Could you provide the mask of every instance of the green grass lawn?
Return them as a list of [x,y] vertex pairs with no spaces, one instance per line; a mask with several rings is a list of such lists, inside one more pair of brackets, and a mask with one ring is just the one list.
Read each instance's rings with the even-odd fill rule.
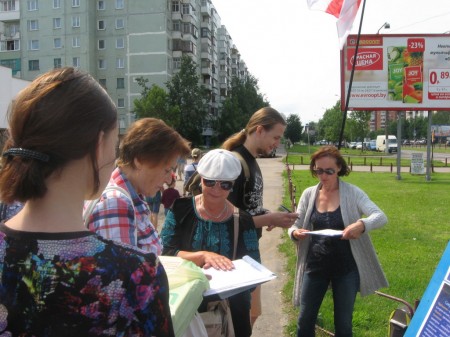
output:
[[[372,231],[370,235],[385,273],[390,284],[389,288],[379,290],[392,295],[401,298],[412,304],[422,296],[450,238],[450,212],[449,207],[450,173],[433,173],[431,182],[426,182],[423,176],[404,175],[401,180],[397,180],[394,173],[373,173],[353,172],[343,180],[361,187],[377,205],[384,211],[388,218],[388,223],[381,229]],[[354,337],[388,337],[389,314],[401,304],[374,294],[363,298],[358,295],[354,312]],[[291,319],[286,331],[287,336],[295,336],[298,311],[292,308],[291,301],[296,256],[294,245],[286,235],[284,242],[279,248],[287,256],[289,280],[283,291],[287,302],[286,309]],[[312,178],[309,171],[292,171],[292,181],[297,190],[296,197],[297,203],[303,190],[307,187],[317,183],[317,179]],[[321,307],[319,318],[320,325],[328,330],[333,331],[333,314],[331,294],[328,293]],[[285,205],[289,205],[289,200],[286,192]],[[327,336],[318,332],[317,336]]]

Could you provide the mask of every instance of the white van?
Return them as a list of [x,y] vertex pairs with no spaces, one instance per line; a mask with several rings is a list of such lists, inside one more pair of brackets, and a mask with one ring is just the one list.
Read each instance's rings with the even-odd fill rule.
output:
[[[395,135],[388,135],[388,153],[397,152],[397,139]],[[384,152],[386,151],[385,136],[386,135],[378,135],[376,141],[376,147],[377,151]]]

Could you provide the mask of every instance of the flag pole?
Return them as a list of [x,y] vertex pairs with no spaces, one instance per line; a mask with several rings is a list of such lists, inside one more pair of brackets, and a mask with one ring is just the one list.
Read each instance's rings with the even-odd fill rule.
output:
[[358,33],[354,57],[354,61],[352,66],[346,99],[344,110],[343,119],[340,133],[339,137],[338,148],[340,150],[343,138],[343,137],[347,115],[347,114],[352,86],[355,68],[356,66],[357,57],[359,46],[363,20],[366,0],[363,0],[363,2],[361,16]]

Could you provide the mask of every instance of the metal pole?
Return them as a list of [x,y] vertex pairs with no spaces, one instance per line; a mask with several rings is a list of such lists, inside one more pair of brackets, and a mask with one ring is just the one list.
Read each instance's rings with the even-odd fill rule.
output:
[[427,158],[426,177],[426,181],[431,181],[431,153],[430,149],[431,139],[431,124],[432,120],[431,111],[428,111],[428,118],[427,137]]
[[400,110],[397,115],[397,176],[397,180],[401,180],[401,136],[402,136],[401,132],[402,116],[403,114]]
[[385,114],[385,153],[389,153],[389,149],[388,134],[388,112],[386,109]]

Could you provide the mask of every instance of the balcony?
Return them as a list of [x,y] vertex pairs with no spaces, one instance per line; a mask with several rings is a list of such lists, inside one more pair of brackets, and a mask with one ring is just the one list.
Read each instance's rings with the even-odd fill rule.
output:
[[202,1],[201,10],[201,14],[203,15],[208,14],[206,15],[211,15],[211,3],[208,1]]
[[18,0],[16,1],[2,1],[0,4],[0,21],[5,21],[3,22],[18,20],[20,19],[20,11],[19,2]]

